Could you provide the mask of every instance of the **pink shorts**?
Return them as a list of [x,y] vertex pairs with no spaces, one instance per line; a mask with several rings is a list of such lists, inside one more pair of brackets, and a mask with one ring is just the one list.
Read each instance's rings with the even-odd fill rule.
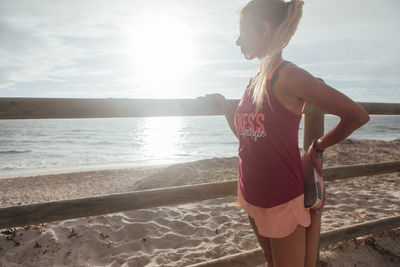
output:
[[252,205],[246,202],[244,199],[239,186],[238,187],[238,191],[239,203],[248,215],[254,219],[260,235],[270,238],[282,238],[292,234],[298,225],[306,227],[310,226],[311,220],[309,209],[304,207],[304,194],[301,195],[287,202],[271,208],[264,208]]

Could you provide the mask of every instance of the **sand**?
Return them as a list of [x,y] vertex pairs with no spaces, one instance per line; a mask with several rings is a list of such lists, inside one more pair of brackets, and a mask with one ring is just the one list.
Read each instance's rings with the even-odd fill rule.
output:
[[[0,237],[0,266],[184,266],[256,248],[257,244],[244,211],[234,205],[235,196],[190,204],[133,211],[48,223],[42,225],[19,228],[13,233],[5,231]],[[5,179],[0,179],[0,206],[6,206],[124,192],[160,187],[174,186],[237,179],[237,157],[212,159],[155,168],[143,168],[116,170],[105,170]],[[400,214],[400,192],[398,184],[400,180],[400,172],[338,181],[327,182],[327,200],[322,222],[322,232],[352,224]],[[400,266],[400,229],[395,229],[381,234],[360,238],[323,248],[321,252],[321,266]],[[347,140],[326,150],[324,157],[324,167],[400,160],[400,139],[388,142],[371,140]]]

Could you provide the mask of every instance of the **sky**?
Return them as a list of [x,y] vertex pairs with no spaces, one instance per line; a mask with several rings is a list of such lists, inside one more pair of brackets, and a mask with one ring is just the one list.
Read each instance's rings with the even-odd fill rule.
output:
[[[0,97],[102,98],[192,98],[211,93],[220,93],[229,98],[240,98],[251,76],[257,72],[258,61],[246,61],[235,43],[238,33],[239,10],[248,2],[241,0],[132,0],[128,1],[86,0],[55,1],[51,0],[0,0]],[[302,19],[295,35],[284,51],[284,58],[305,69],[315,76],[323,79],[330,85],[357,101],[400,103],[400,37],[398,30],[400,23],[400,0],[305,0]]]

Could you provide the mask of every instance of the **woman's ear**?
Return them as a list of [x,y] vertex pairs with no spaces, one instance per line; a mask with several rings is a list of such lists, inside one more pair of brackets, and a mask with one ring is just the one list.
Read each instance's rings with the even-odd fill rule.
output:
[[263,35],[264,40],[267,40],[268,39],[271,32],[271,26],[270,22],[266,21],[263,22],[264,26],[264,30]]

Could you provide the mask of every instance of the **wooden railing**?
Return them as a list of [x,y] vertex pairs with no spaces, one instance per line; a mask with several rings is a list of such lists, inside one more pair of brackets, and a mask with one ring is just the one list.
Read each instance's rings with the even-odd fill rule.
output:
[[[138,117],[161,116],[173,116],[222,115],[222,112],[216,104],[192,99],[115,99],[111,98],[107,99],[76,99],[32,98],[0,98],[0,119],[32,119],[55,118],[93,118],[116,117]],[[387,103],[359,103],[371,114],[400,115],[400,105]],[[314,122],[311,105],[306,111],[308,118]],[[240,100],[228,100],[231,104],[236,106]]]
[[[232,196],[237,195],[237,181],[228,181],[226,182],[221,182],[156,189],[109,195],[58,201],[54,201],[0,208],[0,229],[5,228],[62,220],[119,212],[124,211],[182,204],[223,197]],[[348,178],[369,175],[373,175],[400,171],[400,161],[395,162],[391,162],[350,166],[324,169],[324,179],[328,181],[333,180],[342,174]]]
[[[236,195],[237,185],[236,181],[223,182],[165,188],[85,198],[47,202],[0,208],[0,229],[61,220],[119,212],[123,211],[195,202],[203,200]],[[122,99],[46,99],[24,98],[0,98],[0,119],[74,118],[117,117],[212,115],[221,115],[222,111],[214,104],[197,100],[144,100]],[[321,246],[393,228],[400,226],[400,216],[367,222],[322,233]],[[324,177],[326,181],[395,172],[400,172],[400,161],[394,161],[324,169]],[[308,104],[304,119],[303,149],[307,148],[313,139],[323,135],[324,115],[322,111]],[[193,266],[245,266],[249,264],[262,263],[264,259],[260,248],[250,251],[195,265]],[[400,104],[378,103],[359,103],[372,115],[382,114],[391,115],[400,115]],[[237,105],[239,100],[229,100],[232,105]]]

